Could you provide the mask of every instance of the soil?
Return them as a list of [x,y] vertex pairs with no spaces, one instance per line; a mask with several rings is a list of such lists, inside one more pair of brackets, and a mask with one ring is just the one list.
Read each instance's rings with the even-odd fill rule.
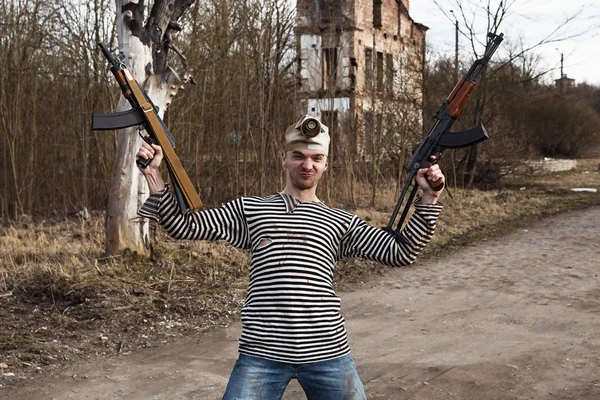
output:
[[[413,267],[387,271],[384,275],[340,294],[353,355],[369,399],[570,399],[587,400],[600,399],[600,206],[543,219],[531,226],[504,237],[481,237],[478,244],[436,259],[418,260]],[[220,399],[235,358],[240,325],[234,322],[229,325],[169,340],[167,344],[108,356],[80,357],[78,362],[57,362],[52,373],[0,375],[0,398],[16,400],[83,399],[198,399],[203,400]],[[292,382],[284,396],[285,400],[304,399],[297,382]]]

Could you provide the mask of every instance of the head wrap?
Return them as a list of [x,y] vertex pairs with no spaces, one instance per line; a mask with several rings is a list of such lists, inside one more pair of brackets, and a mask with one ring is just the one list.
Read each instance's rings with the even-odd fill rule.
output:
[[320,122],[318,118],[306,115],[296,123],[289,126],[285,132],[284,145],[284,150],[287,151],[299,148],[311,150],[320,151],[327,157],[330,140],[327,127]]

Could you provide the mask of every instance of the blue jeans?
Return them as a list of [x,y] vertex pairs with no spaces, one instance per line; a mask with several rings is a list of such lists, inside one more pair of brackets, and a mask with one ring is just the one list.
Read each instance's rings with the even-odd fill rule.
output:
[[277,400],[281,399],[287,386],[291,379],[296,378],[304,391],[308,400],[366,400],[363,385],[359,378],[352,359],[349,355],[326,361],[303,364],[295,364],[273,361],[248,355],[240,354],[232,372],[224,395],[223,400]]

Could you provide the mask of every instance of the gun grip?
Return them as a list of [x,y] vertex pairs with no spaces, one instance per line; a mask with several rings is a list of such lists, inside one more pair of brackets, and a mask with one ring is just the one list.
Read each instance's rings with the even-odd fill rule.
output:
[[429,185],[434,191],[438,192],[444,188],[445,186],[445,184],[441,179],[437,181],[430,182]]
[[[139,168],[144,169],[152,162],[152,159],[145,159],[141,157],[137,157],[139,158],[136,158],[136,163]],[[151,145],[151,144],[155,144],[154,143],[152,139],[149,135],[143,136],[140,132],[140,137],[147,143]]]
[[139,157],[136,159],[136,163],[139,168],[144,169],[149,165],[152,160],[153,159],[146,159]]
[[438,144],[441,148],[448,149],[467,147],[474,145],[488,139],[489,136],[484,126],[481,124],[478,126],[463,132],[446,132],[439,140]]

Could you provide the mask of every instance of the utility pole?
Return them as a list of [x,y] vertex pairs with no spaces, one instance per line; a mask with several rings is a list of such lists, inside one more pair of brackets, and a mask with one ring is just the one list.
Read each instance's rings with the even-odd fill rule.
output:
[[561,56],[560,63],[560,76],[558,80],[559,94],[563,95],[563,87],[565,75],[564,74],[564,68],[563,70],[564,64],[563,66],[564,60],[564,55],[557,47],[556,50],[560,52]]
[[564,60],[564,56],[562,52],[561,53],[561,62],[560,73],[561,79],[564,75],[563,64]]
[[564,93],[563,92],[563,84],[564,72],[563,68],[564,56],[562,52],[561,53],[561,58],[560,77],[560,94]]
[[450,12],[455,18],[455,59],[454,66],[455,82],[458,82],[459,77],[458,66],[458,51],[459,37],[458,39],[459,32],[459,28],[458,21],[455,15],[454,14],[453,10],[450,10]]

